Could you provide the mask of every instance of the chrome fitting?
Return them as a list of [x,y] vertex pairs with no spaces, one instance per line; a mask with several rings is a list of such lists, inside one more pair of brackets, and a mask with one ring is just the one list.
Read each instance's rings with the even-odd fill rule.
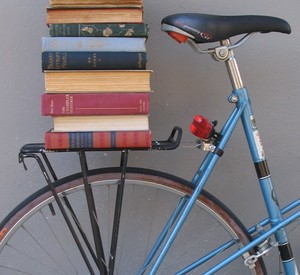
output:
[[228,99],[229,102],[232,103],[237,103],[238,101],[239,100],[237,95],[230,95]]
[[214,55],[216,60],[219,61],[226,61],[229,57],[229,50],[227,46],[222,46],[215,48],[215,50]]

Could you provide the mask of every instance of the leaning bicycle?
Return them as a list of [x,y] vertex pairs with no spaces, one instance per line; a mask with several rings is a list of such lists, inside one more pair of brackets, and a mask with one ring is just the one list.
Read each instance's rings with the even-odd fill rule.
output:
[[[251,106],[247,89],[243,85],[233,50],[247,41],[253,33],[264,33],[273,32],[290,33],[290,25],[282,19],[265,16],[220,16],[184,13],[168,16],[162,20],[162,29],[178,42],[187,43],[198,53],[209,53],[217,60],[226,64],[233,89],[228,98],[234,109],[222,128],[201,115],[196,116],[191,125],[191,131],[199,140],[196,146],[207,152],[206,156],[190,182],[169,174],[144,168],[132,168],[127,165],[128,155],[133,148],[126,148],[120,151],[120,166],[113,168],[88,169],[87,150],[70,150],[70,154],[78,154],[81,170],[78,174],[58,179],[48,156],[62,151],[46,151],[43,144],[27,144],[20,149],[19,161],[25,165],[28,157],[36,160],[45,178],[47,185],[32,195],[14,209],[0,224],[0,271],[4,274],[175,274],[260,274],[267,274],[263,258],[271,249],[279,249],[283,266],[286,274],[298,274],[285,227],[289,224],[298,220],[300,216],[300,199],[281,209],[271,180],[270,173]],[[246,229],[239,219],[219,200],[203,189],[219,158],[223,157],[227,143],[239,119],[242,122],[269,216],[251,227]],[[172,150],[179,147],[182,131],[179,127],[175,127],[167,140],[152,142],[152,150]],[[203,50],[202,45],[209,42],[220,42],[220,46]],[[239,41],[231,44],[231,38],[237,35],[244,35]]]

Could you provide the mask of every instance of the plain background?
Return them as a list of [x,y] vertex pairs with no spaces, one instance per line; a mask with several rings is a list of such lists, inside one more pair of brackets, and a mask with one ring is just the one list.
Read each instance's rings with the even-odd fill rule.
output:
[[[152,95],[150,121],[154,139],[166,139],[174,125],[184,128],[183,144],[191,147],[183,147],[171,152],[133,152],[130,157],[130,166],[145,166],[170,172],[190,180],[204,155],[202,151],[192,148],[192,143],[195,139],[189,132],[188,128],[195,114],[199,113],[222,124],[233,106],[226,102],[231,90],[224,64],[213,61],[210,56],[196,54],[188,46],[178,44],[160,31],[160,22],[163,17],[176,12],[195,12],[228,15],[253,14],[278,16],[287,20],[292,28],[292,35],[287,35],[274,33],[255,36],[235,52],[245,84],[249,90],[257,123],[260,130],[270,168],[280,201],[282,206],[300,196],[299,174],[300,155],[298,142],[300,134],[299,98],[300,80],[300,20],[299,16],[300,4],[299,0],[267,0],[263,1],[253,0],[204,1],[194,0],[144,0],[145,8],[145,22],[150,25],[150,37],[147,43],[148,57],[148,68],[153,70],[152,87],[154,91]],[[19,148],[25,143],[42,142],[44,132],[51,128],[52,119],[40,116],[40,97],[44,90],[40,59],[41,49],[41,36],[48,36],[48,30],[46,26],[46,14],[47,0],[11,0],[0,2],[0,52],[1,56],[0,71],[0,88],[1,92],[0,109],[1,137],[0,170],[1,174],[0,185],[0,220],[17,204],[44,184],[42,176],[36,164],[32,160],[27,160],[29,171],[25,172],[22,165],[17,163]],[[236,213],[247,226],[262,218],[267,213],[263,207],[259,188],[240,123],[206,188],[220,198]],[[53,154],[58,175],[63,176],[80,170],[76,154]],[[91,167],[119,165],[117,153],[99,152],[89,154]],[[300,260],[300,229],[294,240],[294,253]]]

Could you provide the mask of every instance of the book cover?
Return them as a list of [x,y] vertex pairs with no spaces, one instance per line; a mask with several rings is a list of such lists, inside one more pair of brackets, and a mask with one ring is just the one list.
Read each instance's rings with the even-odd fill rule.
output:
[[78,23],[76,24],[51,24],[49,27],[50,36],[55,37],[146,37],[147,39],[149,32],[149,26],[146,24],[108,24],[110,23],[94,24]]
[[76,132],[105,131],[128,131],[149,130],[149,124],[148,115],[121,115],[109,116],[111,115],[103,116],[98,116],[54,116],[53,119],[54,131],[61,132]]
[[118,115],[141,114],[145,114],[149,113],[149,93],[98,93],[96,94],[43,94],[41,97],[41,114],[45,116],[77,115]]
[[62,71],[54,70],[51,71],[44,71],[45,87],[47,93],[61,93],[68,92],[66,93],[107,92],[151,92],[150,83],[151,70],[77,70],[60,70]]
[[111,8],[100,7],[90,6],[86,6],[82,7],[51,7],[47,8],[47,24],[70,23],[133,23],[143,23],[143,8],[131,8],[127,7],[121,8],[117,7]]
[[50,5],[53,6],[78,6],[95,5],[99,5],[111,7],[118,6],[118,7],[125,6],[137,6],[141,7],[143,5],[143,1],[141,0],[50,0]]
[[141,70],[146,68],[147,56],[146,52],[42,52],[42,70],[109,70]]
[[77,149],[99,149],[122,148],[151,148],[152,139],[150,130],[145,131],[119,131],[97,132],[57,132],[49,131],[45,133],[45,149],[52,150]]
[[147,38],[142,38],[112,37],[42,37],[42,51],[54,52],[57,51],[70,51],[68,52],[77,51],[85,51],[89,52],[93,51],[114,52],[146,52],[145,42]]

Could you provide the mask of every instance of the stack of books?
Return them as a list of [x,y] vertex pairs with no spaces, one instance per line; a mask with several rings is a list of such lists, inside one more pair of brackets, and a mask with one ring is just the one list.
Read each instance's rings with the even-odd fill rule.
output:
[[149,98],[151,90],[150,83],[151,71],[146,69],[147,54],[145,45],[149,30],[147,25],[143,21],[143,0],[50,0],[50,5],[47,10],[47,22],[51,36],[42,38],[42,68],[45,80],[45,92],[42,96],[41,103],[42,116],[53,116],[53,129],[45,133],[45,148],[51,150],[84,148],[89,149],[128,148],[151,148],[151,132],[149,128]]

